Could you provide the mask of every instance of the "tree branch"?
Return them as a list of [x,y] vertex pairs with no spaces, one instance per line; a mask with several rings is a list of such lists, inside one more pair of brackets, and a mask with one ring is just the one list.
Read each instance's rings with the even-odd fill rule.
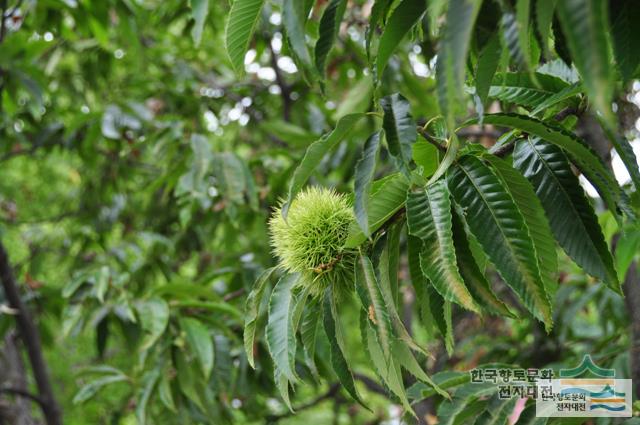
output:
[[0,394],[9,394],[18,396],[29,399],[37,403],[44,409],[44,402],[41,397],[40,397],[25,390],[17,388],[6,387],[4,388],[0,388]]
[[265,418],[267,423],[274,423],[291,416],[295,413],[311,408],[328,399],[333,398],[340,398],[339,391],[341,387],[339,383],[333,383],[330,387],[325,393],[310,401],[299,406],[294,408],[294,412],[288,411],[282,414],[278,415],[270,415]]
[[428,133],[423,127],[418,126],[417,129],[418,133],[428,142],[434,146],[442,152],[446,152],[447,148],[430,135]]
[[54,396],[47,369],[42,353],[42,349],[38,331],[27,308],[23,303],[9,262],[8,255],[3,245],[0,240],[0,280],[10,307],[18,311],[16,318],[18,330],[26,348],[31,364],[34,378],[38,388],[41,405],[47,425],[61,425],[62,423],[60,410]]

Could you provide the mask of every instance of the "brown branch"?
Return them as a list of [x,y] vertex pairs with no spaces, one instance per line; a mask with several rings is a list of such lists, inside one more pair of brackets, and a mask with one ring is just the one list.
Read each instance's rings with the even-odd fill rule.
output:
[[226,303],[227,302],[240,297],[241,296],[246,292],[245,288],[241,288],[237,290],[229,293],[224,296],[223,299]]
[[428,133],[423,127],[418,126],[417,129],[418,133],[428,142],[434,146],[438,149],[443,152],[446,152],[447,148],[430,135]]
[[9,261],[8,254],[0,241],[0,280],[10,307],[18,311],[16,318],[17,325],[21,338],[25,345],[41,400],[41,405],[47,425],[62,425],[61,413],[54,396],[47,369],[43,356],[41,343],[38,331],[33,321],[29,311],[23,303]]
[[278,421],[289,417],[299,412],[313,407],[317,405],[322,402],[331,398],[341,398],[339,392],[341,385],[337,383],[331,385],[329,389],[325,393],[310,401],[294,408],[294,412],[288,411],[282,414],[278,415],[270,415],[265,418],[267,424],[278,422]]
[[29,399],[37,403],[44,409],[44,402],[42,398],[23,389],[6,387],[4,388],[0,388],[0,394],[9,394],[18,396]]

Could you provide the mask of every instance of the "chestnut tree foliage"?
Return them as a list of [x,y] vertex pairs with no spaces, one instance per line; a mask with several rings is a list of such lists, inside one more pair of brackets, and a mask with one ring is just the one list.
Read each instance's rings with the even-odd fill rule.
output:
[[[138,0],[0,0],[0,240],[8,253],[24,305],[35,316],[57,401],[68,424],[376,423],[390,419],[424,423],[431,416],[446,424],[506,424],[510,415],[520,424],[548,422],[535,416],[535,405],[497,398],[496,386],[471,384],[468,369],[498,364],[507,367],[574,367],[586,353],[621,376],[639,379],[640,284],[635,263],[640,251],[640,172],[633,145],[640,98],[640,3],[633,0]],[[0,324],[5,352],[16,337],[17,307],[0,291]],[[15,384],[0,373],[0,407],[22,399]],[[22,364],[24,392],[38,392],[27,364]],[[36,401],[28,415],[41,416]]]

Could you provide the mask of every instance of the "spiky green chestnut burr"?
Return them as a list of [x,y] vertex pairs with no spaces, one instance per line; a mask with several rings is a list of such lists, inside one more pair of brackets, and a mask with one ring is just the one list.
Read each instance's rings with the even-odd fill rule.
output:
[[273,251],[279,259],[279,266],[290,273],[301,273],[301,284],[307,286],[311,294],[320,296],[330,284],[337,290],[344,289],[351,280],[355,256],[354,252],[343,248],[347,238],[350,226],[355,220],[352,209],[346,197],[332,190],[318,187],[309,187],[298,194],[290,205],[286,222],[282,217],[281,207],[274,211],[269,222]]

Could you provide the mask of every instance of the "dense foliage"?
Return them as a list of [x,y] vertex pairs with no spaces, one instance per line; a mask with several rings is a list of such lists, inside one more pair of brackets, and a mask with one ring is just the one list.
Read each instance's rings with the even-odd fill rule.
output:
[[[640,5],[632,0],[427,0],[300,0],[168,1],[0,0],[0,240],[8,253],[24,305],[35,315],[56,397],[67,424],[305,423],[374,423],[401,418],[410,423],[438,418],[439,423],[506,423],[513,411],[518,424],[544,423],[531,404],[497,398],[496,388],[469,384],[469,369],[496,362],[521,367],[574,367],[586,353],[626,377],[640,378],[640,316],[635,310],[640,290],[635,263],[640,251],[640,172],[634,148],[640,85]],[[20,385],[34,394],[41,388],[36,372],[19,379],[0,373],[0,419],[13,413],[25,397],[2,389]],[[16,306],[0,291],[0,324],[5,359],[12,345],[28,349],[29,342],[16,339]],[[30,370],[25,358],[6,367]],[[28,415],[40,416],[36,402],[27,405]]]

